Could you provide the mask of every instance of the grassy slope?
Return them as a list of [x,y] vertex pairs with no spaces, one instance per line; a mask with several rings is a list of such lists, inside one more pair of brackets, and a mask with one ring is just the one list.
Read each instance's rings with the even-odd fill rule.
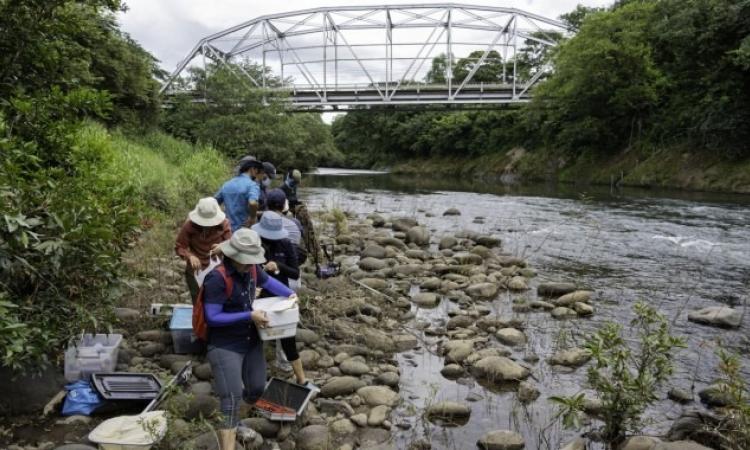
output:
[[541,152],[528,152],[518,149],[505,153],[484,156],[472,159],[454,157],[404,161],[393,166],[393,172],[404,174],[434,174],[439,175],[460,174],[484,177],[503,177],[510,179],[530,181],[556,179],[561,182],[607,184],[622,177],[621,184],[631,186],[643,186],[673,188],[692,190],[750,193],[750,159],[732,162],[723,161],[710,155],[691,153],[682,149],[674,148],[650,153],[643,151],[624,152],[607,159],[581,157],[574,161],[566,161]]

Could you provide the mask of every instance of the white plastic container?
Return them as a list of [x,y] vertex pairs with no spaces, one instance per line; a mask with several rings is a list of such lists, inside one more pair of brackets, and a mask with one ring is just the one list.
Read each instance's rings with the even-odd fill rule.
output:
[[90,377],[92,373],[114,372],[117,362],[119,347],[122,340],[122,334],[84,334],[75,342],[70,345],[65,353],[65,363],[64,368],[65,378],[68,382],[72,382]]
[[167,430],[167,421],[165,411],[145,412],[137,416],[120,416],[104,421],[91,432],[88,437],[90,441],[97,444],[101,450],[148,450],[163,438]]
[[299,310],[296,301],[290,300],[284,297],[269,297],[254,300],[252,306],[254,310],[266,311],[269,322],[268,327],[258,330],[261,339],[265,341],[295,336],[297,325],[299,321]]

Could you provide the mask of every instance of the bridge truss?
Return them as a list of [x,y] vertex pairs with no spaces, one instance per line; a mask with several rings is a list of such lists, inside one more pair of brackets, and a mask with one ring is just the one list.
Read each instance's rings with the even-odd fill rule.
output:
[[[512,8],[441,3],[414,5],[324,7],[259,17],[201,39],[174,71],[162,89],[162,93],[174,93],[181,84],[176,82],[189,67],[210,62],[224,66],[247,83],[248,88],[281,93],[293,109],[330,110],[362,105],[485,104],[506,104],[529,101],[532,87],[550,70],[543,55],[572,31],[561,22]],[[479,76],[487,67],[494,69],[494,77]],[[452,69],[459,64],[463,71],[460,77],[455,77]],[[248,70],[248,63],[254,63],[265,70]],[[442,63],[433,61],[436,56],[442,56]]]

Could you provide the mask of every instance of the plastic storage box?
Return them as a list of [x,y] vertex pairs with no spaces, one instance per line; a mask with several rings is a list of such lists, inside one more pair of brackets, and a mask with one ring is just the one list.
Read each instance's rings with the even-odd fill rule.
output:
[[65,378],[68,382],[72,382],[90,377],[92,373],[110,372],[114,371],[117,363],[119,347],[122,340],[122,334],[83,334],[78,340],[70,345],[65,353],[65,364],[64,368]]
[[192,306],[181,306],[174,308],[170,322],[170,331],[171,331],[174,353],[179,354],[183,354],[198,353],[202,350],[203,344],[197,340],[192,328]]
[[258,329],[261,340],[272,340],[294,336],[296,335],[296,330],[299,319],[299,309],[296,302],[283,297],[269,297],[267,298],[255,299],[252,306],[254,310],[261,310],[266,312],[269,320],[268,328]]

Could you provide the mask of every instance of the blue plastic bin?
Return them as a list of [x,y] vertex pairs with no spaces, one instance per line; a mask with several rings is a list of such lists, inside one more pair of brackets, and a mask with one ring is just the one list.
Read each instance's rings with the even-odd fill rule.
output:
[[197,340],[193,332],[192,325],[192,306],[181,307],[174,307],[170,323],[170,329],[172,338],[174,353],[181,354],[200,353],[204,347],[203,343]]

